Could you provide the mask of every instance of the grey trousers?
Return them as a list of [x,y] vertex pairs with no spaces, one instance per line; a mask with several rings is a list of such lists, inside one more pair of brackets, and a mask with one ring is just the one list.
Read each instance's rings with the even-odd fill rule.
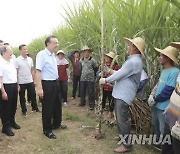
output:
[[129,144],[128,141],[128,136],[127,135],[131,134],[130,133],[131,126],[130,113],[129,105],[125,102],[124,101],[119,99],[115,99],[115,111],[117,123],[117,126],[119,135],[123,137],[127,136],[126,138],[125,139],[125,143],[122,143],[128,148],[132,147],[131,146],[130,142]]

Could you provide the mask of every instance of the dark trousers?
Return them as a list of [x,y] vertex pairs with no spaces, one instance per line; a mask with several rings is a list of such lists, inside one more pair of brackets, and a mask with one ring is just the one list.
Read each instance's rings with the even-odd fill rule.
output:
[[[130,134],[131,123],[130,118],[130,112],[129,105],[125,102],[124,101],[119,99],[115,99],[115,110],[116,118],[117,122],[118,132],[120,135],[125,136]],[[128,137],[126,137],[125,141],[127,142],[124,144],[127,148],[131,146],[131,145],[128,144]]]
[[78,86],[79,84],[78,95],[79,97],[80,95],[80,76],[73,75],[73,84],[72,97],[74,97],[75,99],[76,95],[76,94]]
[[85,105],[86,103],[86,99],[85,101],[86,96],[86,92],[87,90],[89,100],[89,104],[90,108],[94,108],[95,104],[95,97],[94,90],[95,92],[94,86],[94,82],[90,81],[80,81],[80,94],[81,98],[80,99],[80,103],[81,105]]
[[2,94],[0,89],[0,118],[1,118],[2,106]]
[[58,81],[42,81],[42,84],[44,95],[42,99],[42,115],[43,131],[48,132],[52,132],[52,126],[57,127],[59,127],[61,125],[62,117],[62,103],[61,98],[60,89]]
[[38,109],[37,104],[36,97],[35,86],[33,82],[32,83],[24,84],[19,84],[20,88],[19,95],[20,99],[20,103],[21,107],[23,113],[27,112],[26,104],[25,93],[26,89],[29,97],[29,98],[31,101],[32,110],[36,110]]
[[114,103],[112,95],[112,91],[107,91],[103,90],[103,94],[102,103],[102,108],[105,108],[106,104],[106,101],[108,97],[109,107],[109,111],[112,112],[113,112],[114,108]]
[[[179,154],[180,152],[180,141],[171,136],[171,143],[173,144],[170,144],[166,143],[162,145],[162,154]],[[170,135],[171,133],[170,127],[166,124],[165,123],[164,132],[164,137],[166,135]]]
[[68,81],[61,81],[59,80],[60,91],[62,96],[62,100],[63,102],[67,102],[67,97],[68,85]]
[[4,84],[4,88],[7,94],[8,98],[8,100],[4,101],[6,100],[1,100],[2,102],[1,118],[3,127],[3,129],[7,129],[10,128],[13,123],[15,123],[15,115],[17,107],[17,100],[18,92],[17,83],[12,83],[14,84]]

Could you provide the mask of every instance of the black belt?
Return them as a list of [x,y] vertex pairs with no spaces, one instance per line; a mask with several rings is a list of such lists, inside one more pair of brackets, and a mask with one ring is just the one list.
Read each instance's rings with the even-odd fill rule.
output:
[[42,80],[42,82],[57,82],[57,80]]

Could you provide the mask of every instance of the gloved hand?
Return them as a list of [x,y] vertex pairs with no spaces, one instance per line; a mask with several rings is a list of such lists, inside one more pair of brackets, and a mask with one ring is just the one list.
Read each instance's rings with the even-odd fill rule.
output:
[[180,141],[180,125],[177,121],[176,124],[172,127],[171,131],[171,135],[175,138]]
[[108,73],[112,70],[107,66],[105,65],[103,71],[106,73]]
[[157,85],[156,84],[152,91],[148,99],[148,105],[151,107],[156,103],[154,99],[155,94],[157,89]]
[[150,95],[148,99],[148,104],[151,108],[156,102],[154,100],[153,95]]
[[71,79],[69,77],[68,79],[68,83],[71,83]]
[[101,78],[99,81],[100,86],[101,85],[106,84],[106,78]]

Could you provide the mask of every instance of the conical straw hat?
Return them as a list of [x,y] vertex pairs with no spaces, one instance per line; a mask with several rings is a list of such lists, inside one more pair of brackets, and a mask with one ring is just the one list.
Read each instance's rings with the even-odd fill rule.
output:
[[111,51],[109,53],[105,54],[107,56],[113,59],[115,57],[115,53]]
[[133,39],[125,38],[124,36],[125,41],[130,42],[135,45],[142,55],[144,56],[145,44],[144,38],[143,40],[141,37],[137,37]]
[[155,48],[155,50],[167,56],[168,57],[174,62],[179,65],[176,57],[177,55],[177,49],[171,46],[169,46],[164,49],[163,50],[158,48]]

